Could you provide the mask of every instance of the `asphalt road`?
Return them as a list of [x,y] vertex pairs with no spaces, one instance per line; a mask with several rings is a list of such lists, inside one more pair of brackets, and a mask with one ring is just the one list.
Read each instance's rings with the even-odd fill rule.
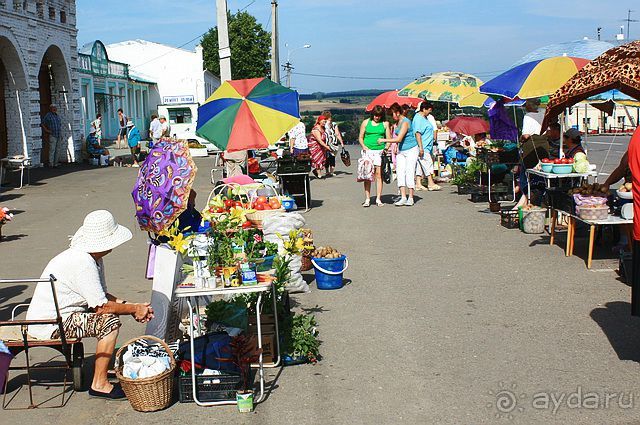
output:
[[[305,216],[320,245],[330,245],[348,254],[351,266],[345,276],[352,282],[340,291],[318,291],[293,297],[298,309],[315,313],[319,323],[322,359],[317,365],[304,365],[269,371],[268,378],[274,389],[253,414],[239,415],[233,407],[199,408],[192,404],[176,404],[162,412],[144,415],[133,411],[127,402],[108,402],[88,398],[87,393],[75,393],[63,409],[2,412],[5,423],[100,424],[139,423],[186,424],[215,423],[266,424],[326,424],[595,423],[640,423],[640,390],[637,377],[640,358],[640,320],[629,315],[630,289],[617,278],[615,258],[607,244],[598,249],[593,272],[585,269],[585,237],[576,239],[576,257],[564,257],[562,234],[555,246],[549,246],[547,235],[528,235],[499,226],[499,217],[486,212],[486,204],[473,204],[447,187],[441,192],[421,193],[419,202],[412,207],[361,208],[362,188],[354,179],[356,152],[352,167],[334,178],[311,183],[315,207]],[[134,229],[130,192],[135,176],[135,169],[113,168],[61,169],[54,175],[35,175],[36,184],[22,190],[1,193],[0,203],[19,210],[14,223],[3,228],[8,239],[0,244],[0,273],[1,277],[37,276],[50,258],[61,251],[88,211],[100,208],[111,209],[124,224]],[[128,301],[149,300],[151,283],[142,278],[145,265],[146,242],[144,233],[136,231],[134,239],[105,258],[109,290]],[[0,317],[6,318],[14,304],[31,297],[30,287],[0,288]],[[200,170],[196,184],[201,204],[208,193],[208,160],[197,159]],[[141,334],[144,328],[126,317],[120,341]],[[627,141],[613,145],[607,164],[615,165]],[[605,155],[608,145],[590,144],[592,159]],[[35,397],[50,396],[55,389],[40,388]],[[386,187],[385,198],[388,202],[396,188]],[[93,344],[88,342],[89,363]],[[24,391],[15,400],[25,401]]]

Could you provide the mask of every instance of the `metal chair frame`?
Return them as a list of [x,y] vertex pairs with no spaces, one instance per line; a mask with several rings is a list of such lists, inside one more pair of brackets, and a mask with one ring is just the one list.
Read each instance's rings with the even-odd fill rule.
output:
[[[73,388],[77,391],[81,390],[83,382],[82,367],[84,356],[84,349],[81,339],[66,339],[63,327],[63,320],[61,316],[55,286],[56,278],[51,274],[49,278],[31,279],[0,279],[0,284],[11,284],[26,283],[31,284],[46,283],[50,284],[57,317],[53,319],[25,320],[16,320],[15,315],[17,310],[22,307],[29,306],[29,304],[18,304],[12,311],[11,321],[0,321],[0,326],[20,326],[22,341],[4,341],[14,357],[24,351],[26,362],[25,366],[11,366],[8,370],[26,370],[29,399],[30,403],[28,407],[8,409],[8,405],[16,395],[7,402],[7,389],[9,378],[9,373],[5,383],[0,383],[4,385],[3,410],[19,410],[36,408],[55,397],[50,398],[40,403],[34,403],[32,387],[32,370],[45,369],[64,369],[63,389],[61,394],[62,398],[60,405],[50,407],[62,407],[66,404],[67,378],[68,371],[72,371],[73,377]],[[29,350],[36,347],[44,347],[54,349],[63,355],[65,360],[63,365],[31,364],[29,357]],[[36,340],[28,337],[28,325],[50,325],[58,325],[60,338],[55,340]]]

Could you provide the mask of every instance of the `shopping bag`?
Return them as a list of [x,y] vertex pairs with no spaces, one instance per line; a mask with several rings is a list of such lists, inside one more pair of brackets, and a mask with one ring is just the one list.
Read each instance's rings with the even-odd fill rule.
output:
[[350,167],[351,163],[350,155],[348,151],[344,148],[343,147],[341,152],[340,157],[343,163],[346,167]]
[[365,151],[363,151],[362,156],[358,161],[358,166],[357,181],[360,182],[369,181],[373,181],[374,177],[374,167],[372,159],[367,155]]
[[392,162],[390,157],[386,154],[382,154],[382,163],[381,165],[382,179],[385,184],[390,184],[392,180]]

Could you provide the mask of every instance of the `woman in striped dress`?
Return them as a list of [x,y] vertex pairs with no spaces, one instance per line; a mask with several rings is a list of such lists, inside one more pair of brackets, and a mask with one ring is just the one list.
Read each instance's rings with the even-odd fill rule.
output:
[[326,142],[326,135],[325,126],[327,120],[325,116],[320,115],[317,120],[308,138],[308,146],[311,157],[313,173],[317,178],[323,178],[323,174],[325,170],[326,160],[326,152],[330,149]]

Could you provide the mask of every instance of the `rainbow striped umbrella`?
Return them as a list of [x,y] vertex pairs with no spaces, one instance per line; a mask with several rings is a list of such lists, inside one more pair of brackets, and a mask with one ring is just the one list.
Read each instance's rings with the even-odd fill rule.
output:
[[279,140],[283,135],[297,124],[300,120],[298,96],[297,92],[284,87],[265,78],[225,81],[198,110],[197,135],[210,141],[220,149],[232,152],[241,150],[265,148]]
[[590,61],[586,59],[564,56],[560,56],[529,62],[515,67],[501,74],[480,86],[480,92],[488,95],[504,97],[508,99],[527,99],[548,96],[555,92]]

